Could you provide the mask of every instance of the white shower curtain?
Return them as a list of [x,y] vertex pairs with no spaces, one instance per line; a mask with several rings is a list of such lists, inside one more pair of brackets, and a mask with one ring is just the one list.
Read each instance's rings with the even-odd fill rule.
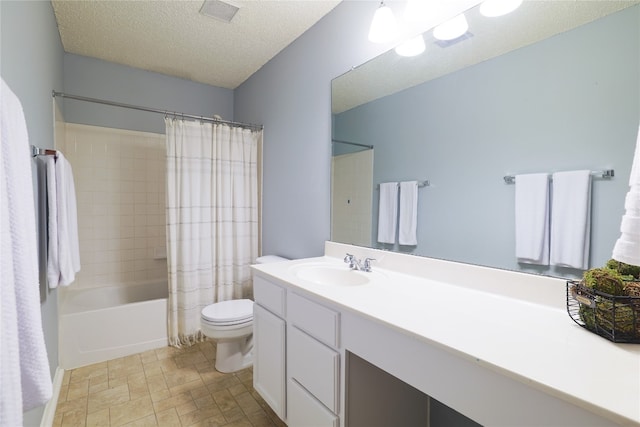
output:
[[202,308],[214,302],[251,296],[251,272],[249,266],[254,262],[258,252],[258,147],[262,139],[262,132],[220,124],[204,123],[166,118],[167,159],[167,256],[169,287],[168,321],[170,346],[190,345],[205,338],[200,330],[200,315]]

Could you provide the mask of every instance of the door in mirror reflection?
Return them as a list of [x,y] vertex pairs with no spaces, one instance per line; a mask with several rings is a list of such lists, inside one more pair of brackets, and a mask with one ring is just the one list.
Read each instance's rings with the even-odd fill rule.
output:
[[368,149],[357,152],[336,155],[332,156],[332,210],[331,214],[332,220],[331,239],[335,241],[364,246],[371,246],[372,206],[373,178],[373,163],[374,149]]

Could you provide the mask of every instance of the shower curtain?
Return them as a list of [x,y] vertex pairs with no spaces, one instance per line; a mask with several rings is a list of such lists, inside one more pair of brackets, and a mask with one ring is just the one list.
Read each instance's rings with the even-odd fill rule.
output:
[[251,296],[251,266],[258,253],[258,147],[262,140],[262,132],[221,124],[193,122],[166,117],[167,166],[167,257],[169,286],[168,315],[169,343],[174,346],[189,345],[204,339],[200,326],[200,315],[202,308],[215,302]]

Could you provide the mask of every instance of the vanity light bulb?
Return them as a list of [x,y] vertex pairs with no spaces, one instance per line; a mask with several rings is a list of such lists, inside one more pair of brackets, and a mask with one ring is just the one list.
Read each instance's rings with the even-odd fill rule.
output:
[[425,46],[424,39],[422,35],[418,35],[418,36],[408,40],[397,46],[395,50],[398,55],[407,57],[416,56],[424,52],[425,50]]
[[385,43],[390,41],[397,36],[397,25],[395,17],[392,10],[381,1],[380,7],[376,10],[370,28],[368,38],[371,42],[378,43]]
[[496,17],[504,15],[509,13],[515,10],[521,5],[523,0],[485,0],[480,6],[480,12],[483,16],[490,17]]
[[439,25],[435,27],[433,31],[433,35],[436,39],[441,40],[453,40],[465,34],[469,28],[468,23],[464,14],[460,14],[454,18]]

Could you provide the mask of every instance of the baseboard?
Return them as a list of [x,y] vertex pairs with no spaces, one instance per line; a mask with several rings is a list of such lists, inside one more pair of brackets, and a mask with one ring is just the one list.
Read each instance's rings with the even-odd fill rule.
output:
[[64,370],[58,366],[56,369],[53,381],[53,388],[52,397],[45,406],[44,412],[41,421],[40,427],[49,427],[53,426],[57,404],[61,389],[64,376]]

